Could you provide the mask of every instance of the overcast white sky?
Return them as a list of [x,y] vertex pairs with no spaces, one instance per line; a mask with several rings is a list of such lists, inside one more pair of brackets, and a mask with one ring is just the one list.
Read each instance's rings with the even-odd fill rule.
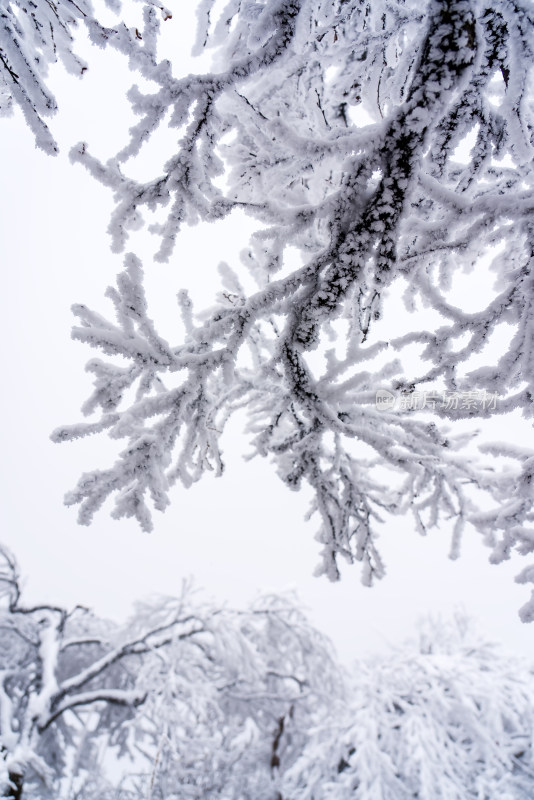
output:
[[[61,498],[83,471],[109,464],[115,448],[100,440],[53,446],[48,437],[53,427],[80,420],[79,408],[89,392],[89,378],[82,369],[91,352],[70,340],[71,304],[78,301],[107,312],[103,291],[121,268],[122,257],[110,254],[106,229],[112,204],[107,192],[67,158],[69,146],[84,138],[94,153],[108,157],[124,143],[129,118],[122,58],[94,50],[87,53],[91,69],[81,82],[56,71],[50,82],[63,110],[52,125],[63,150],[55,160],[35,150],[31,136],[20,117],[0,121],[0,147],[3,155],[0,200],[0,224],[3,266],[1,361],[3,381],[0,403],[2,430],[0,537],[15,553],[27,578],[27,598],[92,606],[100,615],[124,617],[134,599],[152,593],[178,593],[182,577],[189,576],[216,601],[241,605],[261,590],[296,589],[316,625],[330,634],[343,658],[348,659],[398,641],[412,633],[417,616],[429,612],[449,615],[460,606],[473,615],[486,635],[521,653],[531,654],[534,628],[520,624],[516,611],[528,598],[528,590],[513,583],[522,561],[492,566],[476,532],[468,529],[460,561],[448,561],[448,533],[435,532],[424,540],[413,533],[411,520],[400,520],[384,530],[383,547],[389,575],[371,590],[361,587],[358,566],[343,569],[343,580],[336,585],[312,576],[320,547],[313,539],[316,523],[303,521],[308,503],[307,493],[289,493],[265,461],[242,462],[241,456],[247,449],[240,418],[233,423],[224,441],[227,469],[223,479],[207,478],[188,491],[177,486],[171,509],[155,518],[155,531],[150,536],[139,531],[132,520],[116,522],[101,512],[90,529],[76,525],[76,510],[64,508]],[[201,299],[217,289],[214,270],[221,259],[236,264],[239,249],[246,245],[241,221],[185,231],[170,265],[149,264],[149,256],[158,245],[147,233],[137,237],[134,248],[144,259],[151,298],[169,333],[173,326],[175,292],[184,285]],[[166,24],[170,50],[186,54],[186,42],[192,40],[192,20],[175,18]],[[151,157],[164,161],[172,136],[161,136]]]

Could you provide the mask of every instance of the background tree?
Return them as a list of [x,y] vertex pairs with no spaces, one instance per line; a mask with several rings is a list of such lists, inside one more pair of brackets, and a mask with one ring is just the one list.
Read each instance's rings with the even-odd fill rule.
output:
[[85,609],[78,607],[71,611],[50,605],[27,606],[22,602],[18,568],[12,555],[3,546],[0,550],[0,588],[2,605],[0,609],[0,746],[0,796],[9,800],[33,796],[40,799],[67,796],[71,800],[78,781],[89,763],[93,772],[98,770],[97,752],[103,738],[111,745],[120,745],[123,724],[146,698],[146,691],[137,686],[136,675],[147,655],[169,646],[170,641],[200,636],[204,628],[201,619],[185,610],[182,600],[161,602],[130,626],[121,627],[96,618]]
[[344,715],[331,719],[311,736],[301,757],[286,773],[282,790],[283,796],[295,800],[311,799],[392,800],[407,798],[462,800],[499,797],[509,800],[525,800],[533,795],[534,765],[531,734],[534,710],[532,704],[532,668],[527,664],[508,656],[475,635],[468,619],[460,616],[455,623],[444,624],[430,619],[421,626],[419,642],[409,643],[393,652],[358,663],[352,674],[352,692]]
[[[149,699],[128,723],[130,752],[140,753],[149,770],[145,775],[126,777],[121,788],[124,795],[113,794],[113,787],[88,783],[83,799],[122,797],[126,800],[220,797],[230,800],[254,797],[263,800],[324,800],[348,798],[382,800],[417,797],[423,800],[460,800],[501,797],[507,800],[528,800],[534,786],[532,665],[509,656],[476,635],[468,619],[461,616],[449,624],[430,619],[421,625],[419,638],[381,656],[358,660],[349,673],[325,656],[324,640],[311,632],[302,617],[284,601],[271,599],[270,606],[242,614],[216,617],[220,648],[184,653],[187,644],[165,652],[160,671],[151,666]],[[271,639],[264,624],[255,631],[261,635],[257,641],[248,624],[259,620],[280,633],[279,623],[289,621],[281,639]],[[280,664],[293,657],[294,670],[289,680],[278,671]],[[304,652],[307,671],[297,664]],[[278,670],[269,669],[274,655]]]
[[[376,542],[377,522],[392,514],[412,513],[421,532],[445,519],[456,519],[451,554],[458,555],[462,528],[467,519],[480,530],[496,562],[508,557],[512,548],[531,553],[534,451],[505,444],[486,446],[482,459],[466,448],[471,436],[448,430],[442,422],[490,416],[488,397],[498,395],[495,411],[532,413],[532,299],[531,258],[532,109],[527,99],[531,81],[533,16],[529,5],[504,0],[496,7],[479,0],[380,2],[301,0],[229,2],[217,17],[212,0],[200,2],[197,50],[216,49],[215,72],[176,78],[168,61],[157,62],[153,29],[145,38],[141,72],[154,88],[146,93],[134,86],[128,95],[139,121],[130,131],[130,142],[112,159],[102,164],[83,142],[71,154],[115,193],[116,207],[110,227],[114,250],[120,251],[148,212],[162,243],[156,259],[170,259],[182,224],[218,220],[239,209],[258,219],[258,228],[242,257],[258,287],[250,292],[229,265],[221,265],[223,288],[214,307],[195,319],[187,292],[178,295],[185,330],[171,344],[159,334],[147,310],[140,262],[130,253],[116,288],[107,289],[117,314],[114,322],[81,305],[74,308],[79,321],[74,337],[117,359],[89,361],[96,388],[82,412],[102,412],[96,421],[57,429],[55,441],[101,432],[128,442],[113,467],[84,474],[65,502],[80,505],[79,521],[86,524],[109,496],[115,494],[114,517],[134,516],[145,529],[152,527],[150,505],[163,512],[173,483],[191,484],[208,469],[223,473],[219,439],[230,414],[246,405],[250,413],[253,453],[272,458],[280,476],[292,490],[306,482],[314,489],[324,572],[333,580],[339,577],[338,559],[362,562],[365,583],[385,572]],[[439,315],[434,326],[383,341],[374,333],[392,287],[403,287],[408,310],[429,306]],[[176,152],[152,180],[141,182],[127,173],[158,126],[169,124],[180,136]],[[481,270],[481,279],[496,275],[490,303],[473,311],[450,300],[456,277],[463,268]],[[480,403],[433,402],[422,415],[408,405],[411,395],[420,391],[447,397],[461,391],[484,398]],[[401,392],[408,409],[382,411],[374,406],[378,387]],[[429,367],[417,373],[400,359],[386,360],[386,350],[403,354],[414,347]],[[467,164],[457,160],[457,147],[473,137]],[[491,344],[511,326],[515,332],[500,352]],[[521,610],[523,620],[534,618],[533,601]],[[528,583],[534,573],[527,567],[518,579]],[[472,368],[474,354],[481,354],[483,367]],[[490,255],[490,273],[481,259]]]
[[97,618],[80,606],[70,612],[50,605],[28,606],[21,601],[20,580],[15,558],[1,547],[0,680],[0,798],[49,800],[115,797],[182,798],[184,790],[191,798],[242,797],[247,791],[258,797],[275,797],[279,773],[298,758],[311,726],[332,713],[344,694],[343,670],[334,660],[330,643],[312,627],[290,598],[263,597],[244,612],[217,609],[194,598],[186,586],[180,598],[161,598],[136,606],[134,617],[121,627]]
[[246,797],[274,800],[281,790],[281,777],[306,746],[310,730],[340,712],[345,689],[344,670],[335,659],[330,641],[313,628],[291,598],[266,596],[242,612],[224,609],[218,614],[211,614],[201,645],[176,641],[173,646],[145,663],[145,675],[140,676],[141,685],[149,687],[147,703],[128,725],[130,751],[142,757],[145,773],[134,782],[140,796],[173,800],[185,797],[236,800]]

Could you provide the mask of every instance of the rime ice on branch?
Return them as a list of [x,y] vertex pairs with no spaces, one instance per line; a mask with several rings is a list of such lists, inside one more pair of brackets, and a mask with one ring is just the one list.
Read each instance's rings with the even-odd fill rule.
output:
[[[200,3],[198,48],[214,47],[217,72],[176,79],[169,64],[146,56],[139,69],[156,87],[150,95],[134,87],[129,96],[139,119],[124,150],[104,165],[82,144],[72,155],[114,191],[117,203],[110,228],[115,250],[121,250],[145,209],[166,215],[152,230],[162,238],[158,259],[170,259],[182,224],[219,219],[238,207],[260,221],[246,260],[259,288],[247,297],[230,269],[224,269],[225,289],[215,309],[195,323],[186,292],[179,297],[187,335],[171,344],[161,338],[147,313],[140,263],[130,254],[116,288],[108,291],[118,317],[114,323],[79,305],[74,336],[109,355],[124,357],[125,365],[92,360],[96,389],[83,411],[102,410],[100,421],[57,430],[55,440],[104,431],[128,442],[114,467],[84,475],[66,502],[81,504],[80,521],[86,523],[111,493],[117,492],[114,516],[135,516],[145,529],[151,526],[149,501],[160,511],[167,507],[169,487],[178,480],[187,486],[207,469],[223,472],[218,440],[231,411],[246,404],[251,412],[254,452],[274,459],[279,474],[291,489],[308,481],[315,493],[314,507],[321,519],[322,569],[332,579],[339,577],[337,558],[362,562],[365,583],[384,574],[376,543],[376,520],[411,510],[421,531],[444,518],[456,518],[452,553],[457,554],[462,526],[467,518],[480,529],[498,562],[517,546],[524,554],[533,550],[532,452],[491,451],[512,461],[510,469],[496,469],[486,454],[480,463],[460,452],[464,440],[446,433],[439,416],[455,419],[486,414],[478,408],[435,410],[436,422],[408,413],[380,412],[373,406],[378,386],[405,390],[483,390],[500,394],[498,412],[520,408],[532,416],[533,291],[532,268],[532,110],[533,16],[530,7],[504,0],[496,6],[474,0],[415,2],[322,2],[315,0],[230,2],[213,25],[211,0]],[[410,344],[419,344],[430,367],[421,375],[403,374],[398,360],[379,370],[373,362],[387,343],[367,344],[388,289],[400,277],[407,283],[406,306],[422,301],[441,313],[443,325],[389,342],[400,354]],[[477,260],[495,245],[500,248],[491,265],[497,277],[497,294],[486,308],[473,314],[451,304],[446,296],[456,270]],[[143,184],[127,176],[129,162],[167,117],[182,137],[163,174]],[[463,375],[462,368],[504,322],[517,328],[507,352],[497,362]],[[323,344],[331,323],[348,331],[345,357],[328,351],[324,371],[319,375],[308,354]],[[455,150],[468,133],[477,134],[466,165],[455,160]],[[474,508],[472,487],[490,496],[492,508],[481,513]],[[361,128],[354,122],[354,109],[361,105],[373,122]],[[300,251],[303,265],[290,270],[287,255],[289,246]],[[121,398],[136,386],[136,400],[128,406]],[[534,603],[521,610],[524,620],[534,618]],[[453,352],[451,342],[462,335],[468,342]],[[218,181],[227,169],[225,189]]]

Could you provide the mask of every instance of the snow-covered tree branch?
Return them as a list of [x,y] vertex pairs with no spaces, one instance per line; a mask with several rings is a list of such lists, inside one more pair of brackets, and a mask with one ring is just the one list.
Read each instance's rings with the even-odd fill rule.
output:
[[[87,63],[76,54],[75,39],[76,30],[83,26],[93,44],[101,48],[110,45],[131,57],[135,53],[136,63],[152,62],[150,47],[139,48],[140,34],[130,29],[121,21],[116,27],[106,27],[97,18],[91,0],[44,0],[38,3],[27,0],[1,0],[0,5],[0,116],[11,113],[14,103],[19,107],[35,137],[36,146],[51,154],[57,154],[57,144],[44,118],[57,112],[56,99],[46,83],[50,65],[60,61],[70,74],[81,76],[88,68]],[[157,28],[155,18],[157,8],[166,20],[171,13],[155,0],[142,0],[146,7],[145,24]],[[120,0],[105,0],[105,5],[117,13],[121,7]]]
[[[250,413],[253,453],[272,458],[280,476],[292,490],[307,482],[314,490],[322,554],[320,570],[336,580],[339,559],[362,562],[364,583],[385,573],[375,538],[379,521],[410,511],[420,531],[455,518],[451,555],[458,555],[462,527],[467,519],[480,530],[498,562],[513,550],[532,552],[533,451],[495,445],[477,456],[465,449],[472,437],[456,434],[443,423],[518,410],[532,417],[532,293],[531,260],[532,110],[527,98],[532,81],[533,15],[529,6],[506,0],[493,7],[479,0],[380,2],[297,0],[230,2],[216,16],[211,0],[200,2],[197,50],[215,49],[215,72],[176,79],[169,62],[145,59],[138,68],[155,89],[148,94],[135,87],[128,94],[140,122],[131,129],[129,143],[111,160],[102,164],[83,142],[71,154],[115,193],[116,206],[110,228],[114,249],[120,251],[148,213],[155,220],[149,229],[162,239],[157,259],[171,259],[182,225],[217,220],[239,210],[257,219],[259,227],[242,257],[258,287],[247,292],[234,268],[221,264],[222,289],[213,308],[196,317],[186,290],[178,295],[184,330],[170,343],[159,334],[144,297],[142,265],[129,253],[116,287],[107,290],[117,315],[115,321],[78,304],[75,338],[116,359],[89,361],[96,388],[82,412],[102,412],[96,421],[57,429],[55,441],[104,432],[127,443],[113,467],[84,474],[66,502],[80,504],[80,521],[86,525],[108,497],[115,494],[114,517],[135,516],[145,530],[152,526],[150,505],[162,512],[169,503],[168,490],[177,480],[187,487],[207,470],[224,471],[219,439],[232,412],[246,405]],[[437,325],[383,341],[374,335],[392,289],[403,284],[407,310],[428,306],[440,315]],[[166,121],[182,137],[162,173],[143,183],[126,174],[147,141]],[[492,301],[475,312],[450,301],[451,287],[461,269],[478,269],[489,253],[496,282]],[[406,411],[376,408],[376,390],[401,393]],[[503,354],[496,356],[489,343],[511,325],[516,330]],[[414,374],[402,359],[415,346],[429,368]],[[417,394],[436,395],[450,400],[428,403],[424,415],[408,403]],[[484,396],[482,404],[449,402],[459,392]],[[472,137],[468,160],[458,160],[457,149]],[[469,359],[482,352],[487,366],[471,369]],[[520,611],[524,620],[534,619],[534,600]],[[530,567],[518,579],[531,581]]]

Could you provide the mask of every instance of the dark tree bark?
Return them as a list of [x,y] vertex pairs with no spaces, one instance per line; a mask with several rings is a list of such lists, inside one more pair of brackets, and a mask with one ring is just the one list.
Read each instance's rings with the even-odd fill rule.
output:
[[5,794],[2,795],[5,800],[22,800],[24,777],[22,774],[9,771],[8,775],[9,777],[9,783],[5,790]]

